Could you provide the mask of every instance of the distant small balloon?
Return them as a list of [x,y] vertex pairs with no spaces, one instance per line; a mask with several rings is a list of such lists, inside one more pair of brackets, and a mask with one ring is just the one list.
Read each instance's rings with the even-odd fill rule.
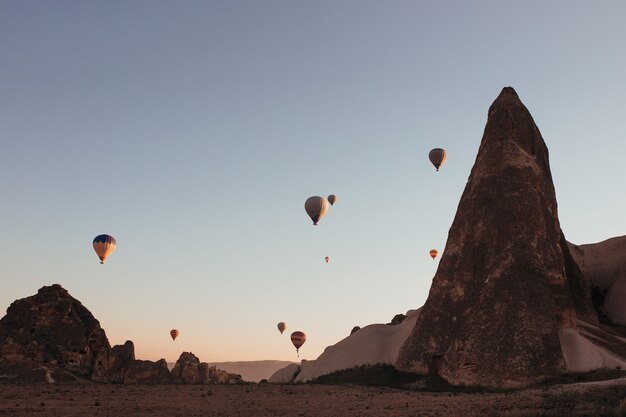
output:
[[431,249],[430,252],[430,256],[431,256],[433,260],[437,257],[438,253],[439,252],[435,249]]
[[116,247],[116,240],[111,236],[106,234],[102,234],[94,238],[93,243],[93,247],[101,262],[99,263],[103,264],[109,255],[115,251]]
[[436,169],[438,171],[441,165],[446,161],[447,155],[446,151],[444,149],[440,148],[435,148],[430,151],[429,155],[429,159]]
[[171,335],[172,340],[174,340],[179,336],[180,332],[176,329],[172,329],[170,332],[170,337]]
[[329,207],[328,202],[325,198],[318,196],[312,196],[307,199],[305,203],[305,210],[309,216],[312,220],[315,226],[327,212]]
[[277,326],[277,327],[281,334],[287,329],[287,327],[286,323],[282,322],[279,322]]
[[328,256],[325,257],[325,262],[328,263],[329,263],[330,257]]
[[299,348],[304,344],[306,340],[306,336],[303,332],[299,331],[296,331],[291,334],[291,340],[296,349],[297,353],[298,358],[299,356]]
[[337,198],[334,194],[330,194],[327,199],[331,206],[334,205],[337,200]]

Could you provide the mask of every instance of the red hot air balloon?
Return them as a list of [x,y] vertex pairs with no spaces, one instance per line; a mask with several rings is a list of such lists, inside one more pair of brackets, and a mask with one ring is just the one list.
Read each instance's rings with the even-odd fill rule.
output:
[[438,253],[439,252],[435,249],[431,249],[429,253],[433,260],[437,257]]
[[176,329],[172,329],[170,332],[171,337],[173,341],[179,336],[180,332]]
[[296,349],[298,357],[299,357],[299,348],[304,344],[306,340],[306,334],[300,331],[296,331],[291,334],[291,340]]

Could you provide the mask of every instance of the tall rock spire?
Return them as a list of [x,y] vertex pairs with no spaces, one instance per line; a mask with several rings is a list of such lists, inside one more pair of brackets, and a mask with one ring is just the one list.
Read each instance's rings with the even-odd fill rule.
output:
[[590,301],[588,285],[570,254],[558,220],[556,197],[549,165],[548,150],[533,119],[512,87],[505,87],[490,108],[486,126],[478,154],[452,224],[445,249],[426,302],[411,334],[401,349],[396,365],[399,369],[421,373],[435,373],[456,384],[503,385],[518,385],[540,377],[560,373],[566,369],[559,339],[560,330],[576,326],[576,317],[593,323],[598,321]]

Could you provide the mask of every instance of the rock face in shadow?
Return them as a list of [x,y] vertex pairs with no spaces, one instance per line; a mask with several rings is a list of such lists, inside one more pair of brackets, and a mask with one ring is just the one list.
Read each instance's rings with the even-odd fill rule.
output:
[[87,376],[92,373],[97,353],[102,349],[108,350],[110,346],[105,333],[98,322],[88,310],[59,285],[41,287],[36,295],[13,302],[7,310],[7,314],[0,320],[0,357],[15,360],[28,360],[60,366],[77,374]]
[[172,382],[180,384],[237,384],[243,382],[241,376],[217,369],[215,366],[209,366],[208,363],[202,362],[191,352],[183,352],[180,356],[171,372]]
[[593,285],[592,298],[594,306],[599,311],[604,323],[622,326],[626,326],[626,236],[619,236],[600,242],[592,244],[576,245],[570,243],[570,250],[585,276]]
[[513,89],[507,86],[492,104],[478,154],[449,232],[448,240],[426,302],[411,334],[402,347],[395,366],[401,370],[426,374],[437,374],[454,384],[473,384],[487,386],[514,386],[563,372],[566,368],[559,340],[560,330],[576,327],[576,318],[597,324],[597,315],[590,302],[590,287],[570,253],[558,220],[556,197],[550,170],[547,147],[530,114]]

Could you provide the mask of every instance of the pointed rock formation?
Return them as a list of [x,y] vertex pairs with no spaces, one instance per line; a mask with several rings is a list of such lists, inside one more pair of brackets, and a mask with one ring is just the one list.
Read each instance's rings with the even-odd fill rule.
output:
[[110,346],[104,331],[89,310],[59,285],[43,286],[36,295],[13,302],[7,310],[7,314],[0,320],[0,357],[13,360],[29,360],[57,365],[80,375],[89,376],[93,369],[97,352],[101,349],[109,350]]
[[576,328],[577,318],[593,325],[597,323],[597,315],[590,302],[590,288],[570,253],[558,220],[556,198],[549,165],[548,150],[532,117],[513,89],[507,86],[492,104],[478,154],[449,233],[448,240],[426,302],[411,334],[402,347],[395,365],[398,369],[425,374],[437,374],[454,384],[471,384],[491,386],[514,386],[565,371],[567,367],[561,347],[560,336],[564,330]]

